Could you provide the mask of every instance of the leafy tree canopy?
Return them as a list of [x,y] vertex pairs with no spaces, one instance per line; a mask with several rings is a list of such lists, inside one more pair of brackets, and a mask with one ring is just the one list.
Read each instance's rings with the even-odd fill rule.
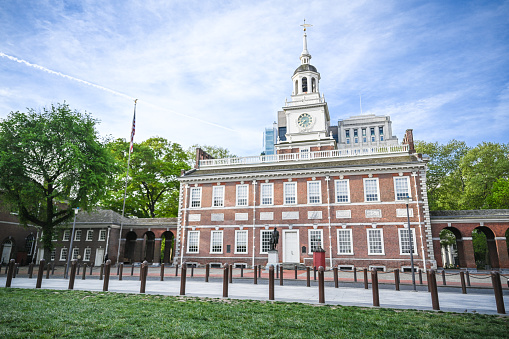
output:
[[[187,162],[187,155],[180,145],[159,137],[154,137],[139,143],[134,143],[133,150],[131,156],[126,198],[125,215],[130,216],[155,218],[156,217],[176,217],[178,212],[178,205],[179,183],[177,179],[180,175],[182,169],[186,170],[190,168]],[[127,163],[129,154],[129,143],[122,138],[109,143],[108,147],[114,156],[120,169],[117,173],[114,185],[110,188],[108,196],[100,202],[103,206],[121,213],[123,205]]]
[[43,227],[43,244],[48,256],[52,247],[51,241],[54,227],[69,220],[73,215],[73,207],[87,210],[91,209],[104,193],[114,167],[114,160],[101,141],[95,128],[97,121],[88,114],[73,110],[65,102],[37,112],[31,108],[26,112],[12,112],[0,122],[0,188],[4,200],[10,205],[12,210],[18,212],[20,221],[25,224],[31,223]]
[[190,166],[194,167],[196,156],[196,148],[200,148],[216,159],[227,158],[233,158],[238,156],[230,153],[228,149],[217,146],[210,146],[206,145],[200,146],[199,144],[195,144],[187,149],[186,154],[187,152],[188,162]]

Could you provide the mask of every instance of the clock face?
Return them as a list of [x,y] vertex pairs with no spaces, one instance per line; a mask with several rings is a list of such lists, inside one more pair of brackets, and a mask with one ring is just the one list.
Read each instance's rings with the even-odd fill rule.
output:
[[300,115],[297,122],[298,122],[298,125],[304,128],[311,126],[312,122],[312,118],[308,113],[304,113]]

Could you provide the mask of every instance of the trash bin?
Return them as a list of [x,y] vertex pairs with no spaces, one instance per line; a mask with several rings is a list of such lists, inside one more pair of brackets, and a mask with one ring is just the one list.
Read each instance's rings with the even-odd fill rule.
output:
[[325,268],[325,251],[321,248],[317,248],[313,253],[313,266],[317,268],[317,269],[321,266]]

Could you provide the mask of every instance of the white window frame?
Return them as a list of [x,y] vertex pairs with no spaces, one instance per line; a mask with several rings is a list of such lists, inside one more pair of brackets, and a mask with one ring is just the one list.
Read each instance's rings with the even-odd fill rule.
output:
[[68,249],[64,247],[65,248],[62,248],[60,253],[60,257],[59,261],[65,261],[67,260],[68,250]]
[[63,234],[62,241],[69,241],[70,239],[71,233],[70,235],[70,230],[64,230]]
[[[365,202],[380,202],[380,198],[379,179],[377,178],[363,178],[363,184],[364,196]],[[376,191],[377,199],[375,200],[368,200],[366,182],[368,182],[369,181],[375,181],[376,183]]]
[[212,197],[212,207],[224,207],[225,193],[225,187],[224,185],[221,185],[217,186],[213,186]]
[[[248,254],[248,231],[246,230],[235,230],[235,245],[234,254]],[[239,236],[242,234],[244,234],[245,240],[244,239],[245,245],[245,251],[240,251],[238,250],[238,246],[243,244],[239,241]]]
[[[367,245],[368,255],[385,255],[384,239],[383,234],[383,229],[379,228],[373,229],[374,228],[369,228],[366,233],[367,239]],[[375,233],[373,232],[379,232],[380,234],[381,250],[380,254],[379,252],[372,252],[372,248],[370,238],[370,233]]]
[[[200,208],[201,206],[202,192],[202,188],[200,187],[191,187],[190,190],[190,208]],[[199,192],[195,195],[193,195],[193,192]]]
[[93,230],[87,230],[86,239],[86,241],[93,241]]
[[[337,179],[339,180],[335,180],[335,199],[336,203],[350,203],[350,194],[349,183],[349,179]],[[347,201],[339,201],[339,194],[338,185],[341,183],[343,183],[346,182],[346,187]]]
[[[249,185],[247,184],[239,184],[241,185],[236,185],[236,206],[248,206],[249,204]],[[242,189],[245,189],[245,196],[241,196],[240,194]],[[243,203],[243,200],[245,200],[245,203]]]
[[[296,205],[297,203],[297,182],[284,182],[284,205]],[[293,197],[288,194],[291,193],[289,188],[286,188],[292,186],[293,186]],[[294,200],[294,202],[287,202],[287,198],[293,198]]]
[[[408,241],[408,230],[407,226],[402,228],[398,228],[399,246],[400,251],[400,255],[406,255],[410,256],[410,251],[409,251],[405,253],[403,251],[403,239],[408,244],[407,247],[411,246],[410,245]],[[412,244],[413,254],[416,255],[418,254],[417,250],[416,241],[416,236],[415,229],[411,227],[412,235]],[[404,238],[402,234],[402,233],[404,232],[405,233]]]
[[[406,196],[411,197],[410,185],[410,181],[408,176],[399,176],[393,178],[394,187],[395,199],[397,201],[403,201]],[[403,192],[398,192],[397,181],[403,180],[403,178],[406,182],[406,194]],[[400,195],[398,198],[398,194]]]
[[[274,204],[274,184],[272,183],[263,183],[261,184],[260,185],[260,205],[270,206]],[[270,187],[270,193],[271,193],[270,197],[266,196],[264,196],[264,187]],[[268,201],[264,202],[264,199],[270,199],[270,204]]]
[[[211,231],[210,238],[210,254],[222,254],[224,249],[223,248],[223,231],[221,230],[217,231],[213,230],[215,231]],[[216,234],[220,235],[220,251],[215,249],[214,248],[214,237]]]
[[324,247],[323,240],[324,242],[323,235],[323,229],[308,229],[308,254],[312,254],[313,252],[313,248],[311,242],[311,234],[314,233],[320,234],[320,248],[324,249]]
[[[200,231],[188,231],[187,238],[187,253],[199,253],[199,245],[200,235]],[[196,251],[193,250],[193,251],[190,250],[190,246],[195,244],[191,244],[191,240],[195,241],[194,240],[192,236],[191,235],[191,234],[196,234]]]
[[[268,230],[261,230],[260,233],[260,254],[268,254],[268,250],[270,249],[270,234],[274,231]],[[267,246],[267,251],[263,251],[264,247],[263,245],[264,239],[264,234],[268,234],[268,236],[266,236]]]
[[299,151],[300,155],[300,159],[309,159],[310,157],[310,148],[308,147],[304,147],[306,148],[300,148]]
[[55,261],[56,255],[56,250],[54,247],[50,254],[50,261]]
[[72,253],[71,261],[72,260],[77,260],[79,255],[79,248],[75,248],[77,247],[73,248]]
[[[354,254],[353,249],[353,236],[352,229],[337,229],[337,254],[340,255],[352,255]],[[350,252],[341,252],[340,249],[341,248],[340,243],[340,233],[348,233],[349,235],[349,240]]]
[[91,248],[88,248],[88,247],[84,249],[84,252],[83,261],[90,261],[91,255]]
[[106,241],[107,234],[107,230],[103,229],[99,230],[98,242],[99,241]]
[[75,230],[75,234],[74,241],[81,241],[82,230],[78,229],[79,230]]
[[[307,184],[307,203],[310,204],[321,204],[322,200],[321,193],[321,181],[317,180],[313,181],[308,181]],[[312,186],[313,185],[317,185],[318,189],[318,202],[311,202],[311,191],[310,186]]]

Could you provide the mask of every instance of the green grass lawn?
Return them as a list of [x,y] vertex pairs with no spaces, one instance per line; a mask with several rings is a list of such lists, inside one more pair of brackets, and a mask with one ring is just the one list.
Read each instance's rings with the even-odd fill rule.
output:
[[509,337],[509,317],[407,310],[377,309],[335,306],[317,306],[305,304],[243,300],[217,299],[79,291],[64,291],[0,288],[0,338],[66,337],[93,338],[102,337],[137,338],[214,338],[218,337],[239,338],[248,337],[261,338],[329,338],[376,337],[399,338],[455,338],[459,337],[482,338],[496,338]]

